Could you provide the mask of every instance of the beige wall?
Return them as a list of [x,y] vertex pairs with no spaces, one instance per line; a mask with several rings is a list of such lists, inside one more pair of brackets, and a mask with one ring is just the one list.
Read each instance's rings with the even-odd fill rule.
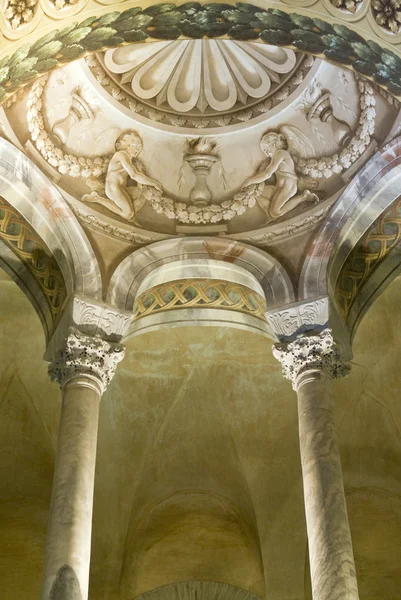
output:
[[[302,500],[295,397],[288,382],[282,380],[279,364],[272,358],[269,341],[241,331],[214,329],[177,329],[135,338],[128,343],[127,355],[101,404],[91,577],[91,600],[130,600],[156,586],[187,579],[219,580],[243,587],[270,600],[303,600],[304,596],[306,543]],[[366,316],[356,337],[352,374],[346,380],[335,382],[336,407],[349,510],[361,595],[365,600],[395,600],[401,587],[401,408],[398,391],[401,375],[401,312],[398,308],[401,280],[396,280]],[[38,318],[16,285],[4,277],[0,282],[0,447],[0,576],[2,600],[30,600],[38,596],[41,566],[60,404],[58,387],[48,381],[43,355],[44,341]]]

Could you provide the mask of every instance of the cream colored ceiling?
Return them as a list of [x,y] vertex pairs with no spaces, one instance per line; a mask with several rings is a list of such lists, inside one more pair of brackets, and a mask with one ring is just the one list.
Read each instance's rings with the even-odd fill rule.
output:
[[[303,511],[295,397],[272,356],[269,341],[244,332],[215,328],[188,328],[155,333],[129,340],[126,357],[102,401],[96,479],[90,600],[130,600],[157,586],[188,579],[217,580],[240,586],[270,600],[303,600],[309,598],[306,569],[306,538]],[[368,313],[355,339],[352,375],[334,384],[340,443],[361,597],[365,600],[395,600],[401,585],[401,408],[399,400],[401,347],[400,279],[396,279]],[[60,394],[57,386],[48,381],[43,355],[44,341],[39,320],[17,286],[5,277],[1,280],[0,363],[0,576],[2,600],[31,600],[39,595],[41,565],[60,407]]]
[[[269,246],[293,266],[313,237],[313,229],[320,223],[349,181],[383,143],[397,121],[399,103],[383,91],[347,70],[318,59],[275,46],[219,40],[180,40],[130,45],[71,63],[46,75],[9,100],[0,111],[0,123],[4,136],[26,154],[58,188],[81,222],[96,236],[106,233],[115,243],[141,245],[173,236],[223,234],[265,248]],[[266,167],[281,148],[285,153],[285,165],[272,172]],[[296,251],[289,248],[297,234]],[[99,259],[106,262],[105,251]]]

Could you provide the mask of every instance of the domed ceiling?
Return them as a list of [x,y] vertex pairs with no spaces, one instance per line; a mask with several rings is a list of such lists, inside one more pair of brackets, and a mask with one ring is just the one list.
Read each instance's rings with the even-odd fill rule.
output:
[[128,45],[86,58],[46,75],[8,102],[1,116],[5,135],[28,154],[57,185],[83,223],[114,237],[144,244],[166,237],[202,234],[228,235],[255,244],[287,239],[297,233],[307,232],[317,226],[346,184],[385,139],[394,124],[398,111],[398,102],[369,82],[348,71],[303,54],[265,44],[215,40],[177,41]]

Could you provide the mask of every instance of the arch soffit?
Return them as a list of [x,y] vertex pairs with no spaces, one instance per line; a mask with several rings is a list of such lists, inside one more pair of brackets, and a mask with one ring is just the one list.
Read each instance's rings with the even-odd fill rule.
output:
[[94,299],[101,299],[102,287],[100,270],[92,248],[76,217],[54,185],[50,183],[37,167],[18,149],[4,139],[0,138],[0,194],[10,206],[14,207],[47,247],[59,265],[66,286],[67,294],[78,293]]
[[156,268],[169,263],[185,259],[198,258],[212,259],[236,264],[251,273],[259,283],[263,289],[269,309],[277,306],[281,306],[294,302],[295,298],[291,280],[282,265],[274,258],[263,251],[233,240],[211,237],[189,238],[164,240],[135,251],[123,260],[116,269],[111,279],[107,295],[107,301],[114,306],[125,310],[132,311],[136,295],[140,285],[146,276]]
[[396,201],[400,194],[401,184],[401,137],[398,137],[375,154],[346,188],[334,205],[313,242],[301,272],[299,291],[300,299],[304,300],[321,296],[328,296],[334,298],[335,286],[345,261],[364,234],[380,216],[384,212]]
[[372,78],[380,85],[395,95],[401,95],[401,32],[394,34],[376,24],[369,0],[361,0],[355,14],[336,9],[329,0],[269,0],[253,4],[189,3],[185,5],[144,1],[141,7],[132,0],[113,4],[108,0],[79,0],[77,4],[57,10],[51,0],[41,0],[35,7],[34,17],[28,24],[20,23],[14,30],[4,16],[0,14],[0,29],[3,35],[0,45],[1,76],[0,81],[0,102],[44,73],[91,53],[129,43],[164,39],[221,37],[280,45],[304,51],[357,71]]
[[357,243],[343,265],[335,283],[334,298],[338,312],[342,315],[353,338],[362,319],[374,302],[394,279],[401,273],[401,192],[398,197],[374,222]]
[[50,338],[53,326],[53,315],[42,288],[27,267],[0,237],[0,266],[11,278],[18,286],[30,302],[38,315],[43,327],[46,340]]

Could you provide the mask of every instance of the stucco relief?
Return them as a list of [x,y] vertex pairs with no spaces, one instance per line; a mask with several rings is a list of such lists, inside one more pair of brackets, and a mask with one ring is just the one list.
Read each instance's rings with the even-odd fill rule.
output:
[[[184,115],[214,117],[242,110],[269,97],[285,83],[290,75],[297,71],[303,58],[292,51],[268,44],[262,45],[250,42],[234,42],[226,40],[196,40],[186,41],[178,40],[158,42],[154,44],[135,44],[107,51],[100,58],[105,70],[122,89],[134,98],[151,106],[158,111],[170,111]],[[154,83],[149,87],[149,81]]]
[[[223,128],[236,123],[248,123],[252,120],[264,115],[291,96],[302,83],[315,63],[314,56],[297,54],[297,60],[296,65],[285,78],[276,83],[270,88],[266,96],[245,104],[238,102],[237,110],[229,110],[223,113],[215,112],[193,114],[193,111],[177,113],[159,109],[156,102],[150,104],[131,95],[122,83],[122,78],[116,80],[116,76],[105,68],[103,55],[101,53],[94,55],[90,55],[85,59],[88,67],[98,83],[108,94],[125,106],[133,113],[138,114],[154,123],[165,123],[177,128],[191,127],[201,130],[209,128]],[[239,98],[244,98],[242,93]]]
[[[115,145],[115,151],[108,165],[104,181],[94,177],[87,179],[86,183],[93,191],[89,194],[84,195],[82,199],[86,202],[94,202],[102,205],[112,212],[120,215],[125,219],[135,221],[136,216],[148,199],[141,192],[143,186],[147,186],[162,192],[160,183],[146,175],[144,167],[137,157],[142,149],[142,140],[136,132],[125,131],[117,139]],[[133,182],[135,186],[128,186],[129,179]]]
[[[214,129],[179,126],[150,121],[119,100],[119,95],[112,99],[93,75],[85,61],[57,70],[35,82],[29,91],[5,108],[8,122],[33,159],[48,166],[47,172],[64,191],[75,212],[89,226],[123,239],[135,239],[142,243],[165,236],[196,233],[201,226],[218,227],[221,234],[241,235],[253,232],[249,238],[271,238],[269,228],[278,224],[281,238],[292,234],[294,230],[309,228],[316,225],[343,186],[347,171],[358,161],[366,161],[374,151],[377,137],[384,136],[393,123],[396,105],[390,105],[371,83],[356,77],[349,72],[316,60],[308,72],[300,78],[298,86],[277,105],[250,122],[231,122]],[[218,51],[221,58],[228,52],[244,61],[249,55],[250,92],[256,89],[257,76],[261,75],[262,60],[276,62],[276,69],[285,71],[298,62],[297,56],[269,45],[256,53],[254,46],[226,42]],[[174,72],[184,77],[184,66],[189,69],[176,92],[193,88],[184,85],[192,71],[178,46],[162,42],[158,51],[152,50],[150,60],[159,57],[163,64],[164,49],[170,54],[176,48]],[[134,58],[120,65],[130,86],[143,67],[149,75],[148,61],[142,56],[137,65]],[[153,100],[168,105],[168,81]],[[270,80],[265,89],[277,90],[280,86],[268,68]],[[248,102],[236,84],[236,107],[241,99]],[[213,110],[198,99],[195,110]],[[109,56],[116,70],[118,53],[111,50]],[[23,103],[28,102],[28,113],[21,116]],[[215,86],[213,93],[218,94],[216,79],[211,78],[209,82]],[[244,153],[240,151],[242,144],[251,150]],[[255,68],[256,60],[261,70]]]

